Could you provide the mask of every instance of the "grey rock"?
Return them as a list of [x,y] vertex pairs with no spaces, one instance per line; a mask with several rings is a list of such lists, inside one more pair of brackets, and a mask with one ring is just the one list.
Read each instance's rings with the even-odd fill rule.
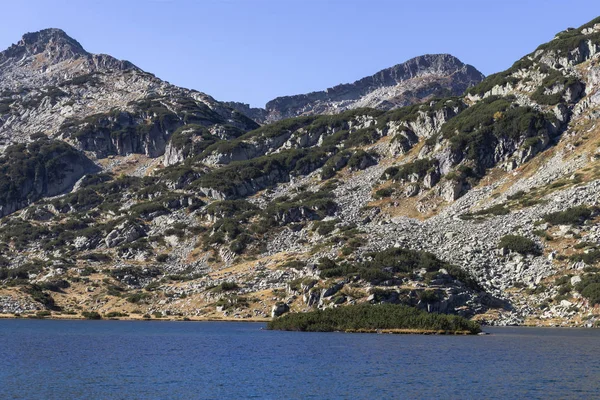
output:
[[277,303],[272,307],[271,314],[272,317],[278,317],[289,311],[289,307],[287,304],[283,303]]
[[141,225],[134,223],[128,222],[126,221],[118,226],[106,236],[105,241],[106,247],[111,248],[115,247],[122,244],[130,243],[146,235],[145,229]]

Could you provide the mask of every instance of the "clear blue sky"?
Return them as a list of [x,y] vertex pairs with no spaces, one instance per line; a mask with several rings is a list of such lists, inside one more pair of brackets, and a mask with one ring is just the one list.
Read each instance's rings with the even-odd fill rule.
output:
[[600,15],[600,0],[409,0],[75,0],[0,0],[2,19],[0,26],[0,48],[4,49],[19,40],[23,33],[50,27],[62,28],[92,53],[105,53],[127,60],[169,82],[208,93],[219,100],[236,100],[259,106],[277,96],[309,92],[352,81],[425,53],[449,53],[474,66],[487,75],[507,68],[516,60],[567,27],[581,25]]

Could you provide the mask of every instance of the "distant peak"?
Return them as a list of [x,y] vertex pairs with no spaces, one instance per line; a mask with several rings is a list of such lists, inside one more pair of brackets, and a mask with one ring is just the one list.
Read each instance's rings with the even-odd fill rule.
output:
[[461,60],[454,56],[450,54],[445,53],[443,54],[426,54],[415,57],[408,60],[394,67],[403,66],[407,66],[416,65],[425,68],[433,66],[443,67],[445,69],[458,69],[463,67],[466,65]]
[[450,54],[446,53],[440,53],[438,54],[426,54],[418,56],[415,57],[406,61],[406,62],[410,62],[416,60],[425,59],[432,60],[430,59],[435,59],[446,60],[446,61],[450,60],[456,62],[460,62],[460,60],[456,57]]
[[86,54],[86,52],[79,42],[66,34],[63,30],[56,28],[49,28],[39,31],[25,34],[17,45],[18,46],[26,47],[34,53],[41,52],[49,48],[56,49],[67,49],[77,54]]

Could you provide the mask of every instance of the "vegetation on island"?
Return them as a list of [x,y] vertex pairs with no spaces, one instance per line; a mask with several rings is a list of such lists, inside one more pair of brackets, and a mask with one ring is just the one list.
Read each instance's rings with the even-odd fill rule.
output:
[[400,333],[433,333],[456,334],[478,334],[481,330],[479,324],[459,316],[430,313],[411,307],[401,305],[385,304],[372,305],[368,304],[361,304],[302,313],[293,313],[284,315],[269,322],[267,328],[271,330],[318,332],[344,331],[349,332],[375,332],[382,330],[396,331]]

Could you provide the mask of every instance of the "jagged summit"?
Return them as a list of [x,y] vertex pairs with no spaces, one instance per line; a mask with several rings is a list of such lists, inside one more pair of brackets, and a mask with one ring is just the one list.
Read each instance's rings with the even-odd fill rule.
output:
[[386,110],[422,102],[434,97],[450,95],[462,95],[466,89],[483,81],[484,75],[472,66],[464,63],[450,54],[427,54],[410,59],[405,62],[380,71],[371,76],[365,77],[352,83],[337,85],[326,90],[297,95],[278,97],[268,102],[264,109],[251,109],[242,104],[228,103],[232,106],[261,122],[271,122],[286,118],[303,115],[334,114],[350,109],[368,107]]
[[34,32],[25,33],[21,39],[4,51],[0,52],[0,66],[11,59],[15,59],[21,61],[31,56],[35,56],[38,61],[44,60],[48,63],[57,63],[63,61],[82,57],[91,56],[78,41],[69,36],[65,31],[57,28],[49,28]]
[[114,69],[121,70],[136,68],[133,64],[127,61],[118,60],[108,55],[102,54],[92,54],[86,51],[80,43],[68,35],[62,29],[51,28],[24,34],[20,41],[0,53],[0,89],[13,89],[17,87],[36,87],[56,84],[74,77],[94,72]]
[[341,88],[353,85],[359,85],[367,89],[371,89],[371,86],[393,86],[403,81],[421,76],[436,74],[434,75],[445,76],[460,73],[466,73],[468,78],[474,81],[478,81],[483,79],[484,75],[478,71],[472,66],[464,63],[457,58],[449,54],[426,54],[421,56],[415,57],[392,67],[384,69],[369,77],[364,78],[357,81],[352,84],[347,84],[339,85],[325,91],[332,94],[337,92]]
[[61,58],[74,57],[78,55],[89,55],[79,42],[67,35],[63,30],[55,28],[50,28],[31,33],[26,33],[18,43],[11,48],[29,54],[38,54],[46,52],[54,56],[61,56]]

